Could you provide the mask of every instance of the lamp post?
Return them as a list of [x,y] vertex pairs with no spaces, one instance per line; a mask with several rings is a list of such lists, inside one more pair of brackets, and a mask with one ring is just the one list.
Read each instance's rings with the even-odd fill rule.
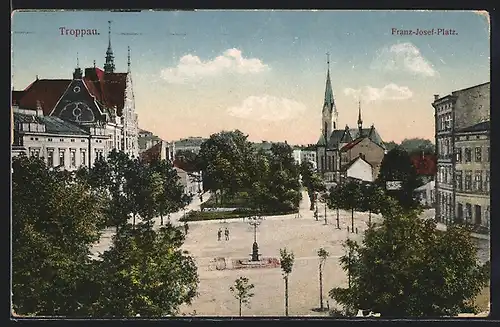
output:
[[259,216],[252,216],[254,217],[249,217],[249,225],[253,227],[254,229],[254,240],[252,248],[251,261],[259,261],[259,251],[256,236],[257,227],[262,223],[263,218]]

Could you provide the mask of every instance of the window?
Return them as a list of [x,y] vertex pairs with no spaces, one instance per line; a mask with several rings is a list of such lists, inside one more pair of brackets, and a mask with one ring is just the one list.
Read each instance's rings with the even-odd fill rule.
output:
[[58,141],[63,142],[64,142],[64,139],[61,139]]
[[443,169],[443,181],[446,185],[448,182],[448,170],[445,166]]
[[475,162],[481,162],[482,148],[480,147],[476,147],[475,150]]
[[490,162],[490,149],[489,145],[486,149],[486,161],[489,162]]
[[482,220],[482,216],[481,207],[480,205],[475,205],[475,224],[477,225],[481,225]]
[[34,157],[39,158],[40,156],[40,149],[38,148],[31,148],[29,149],[30,157]]
[[450,155],[450,142],[449,138],[446,138],[445,143],[445,154],[446,156]]
[[52,138],[48,138],[48,141],[51,142],[52,142]]
[[470,163],[472,160],[472,152],[470,148],[465,148],[465,161],[466,163]]
[[458,191],[461,191],[463,186],[463,176],[462,171],[458,170],[457,170],[455,174],[455,178],[456,184],[455,184]]
[[72,167],[76,167],[76,150],[72,149],[70,151],[70,166]]
[[466,222],[471,222],[472,216],[472,205],[468,203],[466,205],[465,218]]
[[461,148],[457,148],[456,151],[456,161],[457,163],[461,163],[462,161],[462,150]]
[[488,169],[486,172],[485,170],[485,173],[484,188],[486,192],[489,192],[490,188],[490,173]]
[[469,171],[465,171],[465,189],[466,191],[470,191],[472,186],[472,171],[468,170]]
[[59,150],[59,165],[61,166],[65,166],[65,150]]
[[457,208],[457,219],[459,222],[463,222],[464,214],[463,209],[463,205],[460,203],[458,203]]
[[81,164],[85,166],[86,164],[86,152],[85,150],[81,150]]
[[450,130],[451,128],[451,115],[450,113],[445,115],[445,128],[446,130]]
[[54,150],[52,149],[48,149],[47,152],[47,163],[48,167],[53,167],[54,165]]
[[70,139],[70,142],[75,142],[75,139]]
[[474,189],[478,191],[482,191],[483,189],[482,175],[482,171],[476,171],[475,174],[475,178]]

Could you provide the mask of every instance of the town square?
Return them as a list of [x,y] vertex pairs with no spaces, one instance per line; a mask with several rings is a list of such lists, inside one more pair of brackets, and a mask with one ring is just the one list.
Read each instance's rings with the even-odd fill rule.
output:
[[[11,319],[42,318],[181,318],[298,317],[390,319],[398,318],[486,317],[490,310],[490,95],[488,13],[429,11],[199,11],[100,12],[96,11],[15,11],[12,21],[12,85],[11,108],[12,248]],[[52,35],[49,42],[40,42],[39,34]]]

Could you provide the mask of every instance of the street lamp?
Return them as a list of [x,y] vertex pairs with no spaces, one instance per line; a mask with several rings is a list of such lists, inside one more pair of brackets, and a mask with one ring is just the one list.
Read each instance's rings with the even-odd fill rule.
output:
[[254,229],[254,240],[252,248],[251,261],[259,261],[259,255],[258,250],[259,252],[258,245],[256,239],[256,232],[257,228],[262,222],[263,218],[259,216],[252,216],[254,217],[249,217],[249,225],[253,227]]

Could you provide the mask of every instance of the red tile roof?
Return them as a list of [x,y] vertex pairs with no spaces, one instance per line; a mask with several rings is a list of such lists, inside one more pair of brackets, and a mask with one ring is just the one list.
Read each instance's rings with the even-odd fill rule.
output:
[[435,155],[427,154],[424,155],[420,154],[415,154],[410,157],[411,160],[416,170],[418,175],[435,175],[437,171],[436,162],[436,157]]
[[[96,99],[100,103],[108,108],[117,107],[118,115],[121,115],[124,106],[126,83],[127,73],[104,73],[100,68],[86,68],[83,80],[89,91]],[[23,91],[13,91],[12,100],[21,107],[29,109],[36,109],[37,105],[37,100],[39,100],[43,109],[44,115],[49,115],[71,82],[73,80],[67,79],[37,79]]]
[[24,92],[24,93],[17,101],[20,107],[28,109],[37,109],[37,101],[39,100],[43,110],[44,115],[49,115],[72,80],[66,79],[55,79],[51,80],[47,79],[40,79],[34,81]]

